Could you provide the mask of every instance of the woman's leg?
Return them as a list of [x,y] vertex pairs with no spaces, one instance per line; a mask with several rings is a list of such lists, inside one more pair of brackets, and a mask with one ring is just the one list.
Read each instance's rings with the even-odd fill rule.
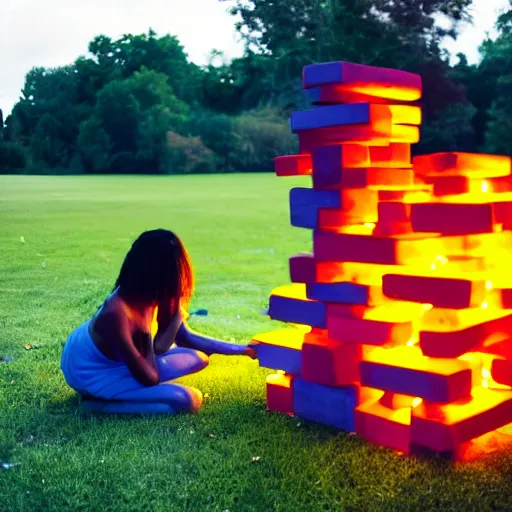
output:
[[208,356],[202,352],[186,348],[178,347],[173,348],[157,358],[157,363],[159,370],[161,383],[176,379],[183,376],[199,372],[207,366],[209,362]]
[[191,387],[168,382],[177,378],[200,371],[208,365],[208,357],[203,353],[193,350],[175,347],[156,359],[160,374],[160,385],[146,387],[139,384],[130,374],[113,384],[118,388],[110,396],[111,400],[129,401],[150,403],[161,402],[170,405],[175,412],[195,412],[201,407],[203,398],[200,391]]

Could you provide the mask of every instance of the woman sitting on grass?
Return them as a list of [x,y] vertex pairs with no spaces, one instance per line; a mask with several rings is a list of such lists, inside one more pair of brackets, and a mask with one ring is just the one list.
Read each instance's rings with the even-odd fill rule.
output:
[[[85,398],[94,398],[127,402],[164,403],[170,406],[170,412],[198,411],[202,403],[202,393],[196,389],[168,382],[180,377],[200,371],[207,366],[211,354],[256,356],[255,348],[222,342],[193,333],[183,321],[183,307],[187,305],[193,290],[193,272],[188,255],[179,238],[167,229],[144,232],[133,244],[124,261],[113,292],[94,316],[71,333],[64,347],[61,362],[61,368],[68,384]],[[151,333],[151,326],[156,313],[158,332],[153,340]]]

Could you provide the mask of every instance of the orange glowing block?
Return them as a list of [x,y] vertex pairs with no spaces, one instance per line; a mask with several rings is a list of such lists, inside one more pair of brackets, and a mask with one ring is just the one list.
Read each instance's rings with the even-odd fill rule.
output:
[[372,235],[379,237],[389,237],[397,235],[401,235],[413,233],[412,226],[410,222],[388,222],[378,221]]
[[391,168],[412,168],[411,155],[411,148],[410,144],[402,143],[391,143],[386,146],[369,146],[370,156],[370,167]]
[[305,90],[306,95],[314,105],[329,105],[349,103],[354,103],[369,102],[377,104],[410,104],[410,101],[377,97],[368,94],[353,92],[339,85],[322,85],[320,86]]
[[475,258],[486,257],[492,254],[494,260],[498,261],[502,258],[506,259],[508,257],[512,243],[512,232],[505,231],[503,232],[462,235],[449,235],[443,236],[438,239],[442,245],[439,254],[446,254],[449,258],[456,256],[477,257]]
[[322,229],[341,228],[350,225],[376,222],[377,216],[378,195],[375,191],[364,188],[352,189],[341,189],[341,208],[320,208],[318,211],[317,229],[324,230]]
[[403,223],[410,222],[411,205],[409,203],[396,201],[391,201],[387,202],[380,202],[378,206],[378,217],[379,221],[386,224],[397,223]]
[[442,247],[440,239],[427,234],[414,233],[384,238],[361,234],[324,232],[314,232],[314,255],[320,261],[340,261],[370,263],[389,265],[404,265],[432,261],[436,255],[442,253]]
[[487,281],[483,275],[463,277],[455,277],[435,276],[435,270],[428,274],[406,275],[391,274],[383,276],[383,291],[386,296],[399,300],[417,302],[424,304],[430,304],[436,307],[445,308],[460,309],[480,306],[485,301],[487,293]]
[[347,386],[359,381],[359,362],[374,348],[358,345],[341,343],[329,338],[325,330],[318,333],[312,332],[305,336],[304,343],[302,347],[302,378],[307,381],[332,387]]
[[284,374],[272,374],[266,377],[267,410],[286,414],[293,415],[293,376]]
[[512,359],[496,359],[492,362],[491,371],[491,375],[493,380],[498,383],[508,386],[512,386]]
[[393,124],[406,125],[421,125],[422,117],[421,108],[416,106],[404,105],[389,105],[391,113],[392,119]]
[[480,372],[480,367],[475,363],[470,361],[430,358],[423,355],[417,347],[406,347],[387,349],[382,349],[372,352],[366,360],[361,362],[360,368],[362,385],[387,391],[421,398],[435,402],[451,402],[470,394],[475,377],[474,373]]
[[477,154],[454,152],[446,152],[427,155],[418,156],[413,159],[413,166],[416,173],[425,176],[433,176],[440,175],[447,176],[451,175],[466,176],[474,178],[491,178],[511,175],[511,161],[509,157],[493,155]]
[[414,334],[414,323],[419,320],[422,309],[416,304],[394,302],[375,307],[359,306],[352,306],[333,304],[329,304],[327,316],[327,325],[329,337],[344,343],[352,343],[379,346],[394,346],[407,344]]
[[386,118],[380,119],[371,125],[356,125],[313,129],[304,131],[298,133],[300,153],[311,153],[316,147],[334,144],[348,143],[348,142],[372,146],[387,146],[390,142],[403,143],[417,143],[419,140],[419,131],[418,127],[401,125],[392,125],[390,116]]
[[343,90],[383,98],[405,101],[416,101],[421,97],[422,87],[420,76],[412,73],[391,69],[344,62],[333,62],[322,64],[317,64],[306,66],[303,71],[303,84],[306,89],[326,85],[336,85]]
[[379,401],[369,401],[358,406],[355,410],[355,430],[357,434],[370,442],[396,450],[408,455],[410,447],[410,434],[411,408],[391,409],[385,406]]
[[[420,332],[419,343],[424,354],[431,357],[448,358],[458,357],[468,352],[480,349],[491,339],[496,342],[512,336],[512,312],[496,310],[483,307],[479,312],[474,310],[468,315],[460,315],[467,323],[463,325],[454,325],[450,323],[439,323],[433,327],[426,327]],[[424,317],[423,322],[428,322],[428,314]]]
[[274,159],[275,169],[276,175],[281,177],[284,176],[312,175],[312,160],[311,155],[305,154],[301,154],[299,155],[290,155],[278,157]]
[[444,405],[424,402],[413,410],[411,420],[411,443],[426,447],[437,452],[453,451],[457,449],[461,444],[508,424],[512,421],[512,391],[482,389],[477,387],[473,389],[471,397],[464,398],[454,403]]

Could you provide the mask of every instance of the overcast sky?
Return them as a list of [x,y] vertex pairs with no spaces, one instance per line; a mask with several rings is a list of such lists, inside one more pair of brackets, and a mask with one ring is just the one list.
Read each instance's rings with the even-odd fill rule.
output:
[[[103,34],[116,38],[125,33],[137,34],[146,32],[151,27],[160,35],[168,33],[177,36],[191,59],[198,64],[204,64],[211,49],[221,50],[230,58],[241,54],[242,48],[234,29],[234,20],[226,11],[229,4],[215,0],[0,0],[0,107],[7,115],[18,98],[27,72],[34,66],[51,67],[68,64],[87,52],[87,45],[97,34]],[[451,52],[465,52],[471,63],[478,60],[478,47],[486,32],[492,30],[497,11],[508,4],[508,0],[473,0],[474,26],[466,28],[457,42],[447,45]]]

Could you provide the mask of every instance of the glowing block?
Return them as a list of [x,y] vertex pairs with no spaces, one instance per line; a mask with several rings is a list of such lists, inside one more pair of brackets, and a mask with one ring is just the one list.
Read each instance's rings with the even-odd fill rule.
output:
[[410,444],[410,435],[411,407],[394,410],[386,407],[378,401],[370,401],[358,406],[355,411],[355,432],[360,436],[370,442],[403,452],[405,454],[409,454]]
[[355,104],[350,104],[329,106],[310,110],[296,112],[292,113],[290,122],[292,132],[296,133],[300,131],[322,128],[333,127],[348,125],[372,124],[376,118],[391,117],[391,109],[385,105],[374,105],[367,103],[357,103]]
[[340,188],[338,187],[351,188],[358,188],[371,187],[375,190],[381,187],[387,187],[391,185],[408,186],[414,184],[414,175],[411,169],[376,168],[344,169],[340,168],[338,174],[331,173],[327,178],[318,174],[314,170],[313,175],[314,187],[319,189]]
[[342,207],[339,209],[334,208],[328,209],[321,208],[318,212],[318,221],[317,228],[328,230],[334,228],[341,228],[345,226],[357,224],[372,223],[376,222],[377,216],[378,195],[376,191],[363,188],[341,190],[342,202]]
[[304,332],[297,330],[281,330],[277,331],[259,334],[254,337],[253,341],[257,342],[256,350],[258,355],[258,360],[261,367],[269,368],[275,370],[281,370],[293,375],[300,374],[302,362],[301,350],[304,338]]
[[453,256],[480,257],[488,257],[491,253],[497,262],[501,258],[507,258],[512,244],[512,232],[505,231],[503,232],[462,235],[447,235],[438,238],[442,245],[439,254],[445,254],[450,258]]
[[299,377],[294,379],[293,388],[293,398],[294,412],[296,415],[312,421],[333,426],[337,428],[349,431],[353,431],[354,427],[354,408],[356,407],[358,399],[358,390],[356,386],[342,387],[330,387],[319,384],[308,382]]
[[317,190],[306,188],[294,188],[290,190],[290,214],[292,226],[314,229],[318,228],[318,212],[320,208],[341,208],[342,199],[340,191],[330,190]]
[[392,265],[396,264],[401,265],[431,261],[441,252],[440,240],[427,234],[408,234],[385,238],[347,233],[314,232],[314,255],[320,261],[340,261],[383,264]]
[[348,143],[348,142],[374,146],[387,146],[390,142],[395,143],[417,143],[419,140],[419,131],[418,127],[401,125],[392,125],[390,117],[376,121],[373,125],[357,125],[322,128],[303,131],[298,133],[299,141],[300,153],[311,153],[315,147],[333,144]]
[[387,98],[382,98],[368,94],[354,92],[349,90],[343,86],[330,84],[311,88],[305,90],[305,94],[314,105],[328,105],[350,103],[355,103],[368,102],[380,104],[388,104],[392,103],[397,104],[404,100],[394,100]]
[[279,374],[273,374],[266,377],[266,385],[267,407],[268,410],[285,414],[293,414],[293,393],[292,388],[293,378],[291,375]]
[[379,237],[388,237],[396,235],[402,235],[406,234],[413,233],[412,226],[410,222],[387,222],[378,221],[372,235]]
[[386,224],[393,223],[398,223],[409,222],[410,220],[411,204],[403,202],[397,202],[391,201],[389,202],[380,202],[378,206],[378,217],[379,221]]
[[392,124],[421,125],[421,109],[415,106],[401,105],[382,105],[367,103],[355,103],[348,104],[335,105],[297,112],[293,113],[291,117],[291,130],[295,133],[305,130],[357,124],[371,124],[375,118],[390,116]]
[[507,176],[511,174],[511,161],[509,157],[493,155],[477,154],[454,152],[444,152],[414,157],[413,162],[414,169],[417,174],[426,176],[445,175],[443,176],[453,175],[466,176],[476,178],[489,178]]
[[412,168],[411,155],[411,148],[410,144],[400,143],[391,143],[386,146],[369,146],[371,167],[390,168]]
[[311,155],[305,154],[298,155],[290,155],[274,158],[275,170],[277,176],[287,176],[310,175],[312,174],[312,160]]
[[333,340],[328,337],[326,332],[322,331],[321,335],[312,333],[306,335],[302,349],[302,378],[307,381],[332,387],[341,386],[346,386],[358,382],[360,378],[359,371],[359,362],[374,347],[369,347],[351,344],[344,344]]
[[[481,312],[466,319],[468,323],[463,326],[453,326],[448,323],[444,325],[440,324],[428,330],[421,330],[419,340],[420,346],[424,354],[431,357],[448,358],[459,357],[467,352],[479,349],[491,338],[496,342],[502,339],[512,336],[512,312],[481,308]],[[424,322],[428,321],[424,317]]]
[[269,306],[269,315],[272,319],[286,322],[307,325],[319,328],[326,328],[326,307],[325,303],[309,300],[306,295],[306,289],[304,285],[299,284],[295,284],[290,286],[285,286],[274,289],[270,297]]
[[329,283],[338,282],[343,280],[342,273],[344,267],[342,263],[324,262],[318,262],[311,253],[302,253],[290,258],[290,280],[294,283]]
[[313,172],[313,184],[315,188],[327,188],[342,184],[342,169],[349,168],[367,167],[370,165],[369,150],[367,146],[351,144],[343,145],[337,145],[321,146],[314,149],[312,154]]
[[416,405],[420,403],[422,399],[409,396],[410,395],[405,395],[388,391],[386,391],[379,400],[379,403],[388,409],[397,410],[405,408],[411,408]]
[[486,299],[487,291],[485,278],[480,274],[475,277],[469,276],[465,279],[461,278],[437,277],[434,271],[427,275],[402,275],[392,274],[383,276],[383,291],[386,296],[401,300],[430,304],[436,307],[459,309],[480,306]]
[[387,301],[386,297],[384,297],[380,283],[374,283],[373,285],[348,282],[339,282],[335,283],[313,283],[307,284],[306,290],[308,298],[315,300],[333,303],[344,303],[349,304],[374,306],[379,305]]
[[456,403],[443,405],[424,402],[414,409],[411,418],[411,442],[431,449],[437,452],[441,452],[455,450],[461,444],[512,422],[512,392],[475,388],[472,392],[472,396],[458,401]]
[[492,204],[480,204],[476,203],[472,204],[452,203],[421,203],[410,205],[411,211],[411,221],[414,231],[421,232],[437,232],[446,235],[453,235],[479,233],[492,233],[496,222]]
[[384,98],[395,99],[401,101],[416,101],[421,97],[422,87],[420,76],[412,73],[392,69],[342,62],[333,62],[322,64],[314,64],[305,67],[303,71],[303,84],[306,89],[313,87],[330,84],[336,84],[349,91]]
[[417,347],[399,347],[392,349],[384,349],[373,352],[367,360],[361,362],[360,368],[362,385],[442,403],[456,400],[470,394],[474,377],[472,372],[481,370],[476,365],[466,361],[430,358],[423,356]]
[[491,370],[491,374],[494,381],[498,383],[503,385],[512,386],[512,360],[508,359],[495,359],[492,363]]
[[328,304],[327,324],[329,336],[334,339],[346,343],[355,343],[379,346],[385,346],[406,345],[414,335],[414,323],[419,320],[422,308],[416,304],[412,304],[396,302],[393,302],[376,307],[354,306]]

